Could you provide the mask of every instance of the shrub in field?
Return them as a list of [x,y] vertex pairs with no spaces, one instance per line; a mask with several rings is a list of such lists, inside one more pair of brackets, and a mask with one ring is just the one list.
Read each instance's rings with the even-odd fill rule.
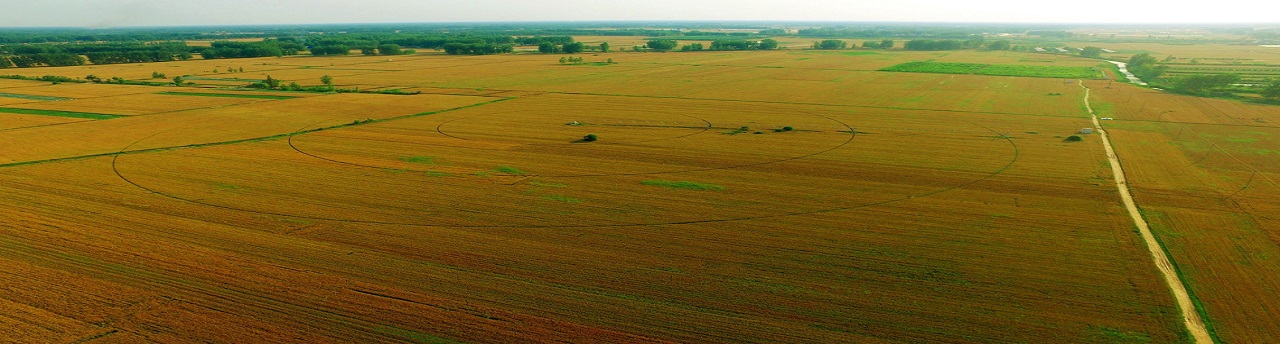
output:
[[1078,142],[1083,141],[1083,137],[1076,135],[1072,135],[1067,137],[1064,141],[1069,142]]
[[598,136],[595,134],[588,134],[583,137],[582,141],[585,142],[594,142],[598,140]]

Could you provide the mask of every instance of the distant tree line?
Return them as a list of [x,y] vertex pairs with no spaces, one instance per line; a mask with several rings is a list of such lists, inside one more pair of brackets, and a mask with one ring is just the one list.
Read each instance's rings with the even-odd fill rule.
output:
[[263,57],[295,55],[306,48],[302,44],[291,38],[283,38],[281,39],[271,39],[255,42],[216,41],[212,43],[210,47],[200,51],[201,57],[205,59],[217,59]]
[[888,49],[893,48],[895,44],[894,40],[890,39],[885,39],[878,42],[870,41],[866,41],[862,43],[862,48],[875,49]]
[[969,48],[977,48],[983,46],[983,40],[979,39],[960,40],[948,39],[943,40],[921,39],[907,41],[904,45],[905,50],[925,51],[957,50]]
[[820,42],[814,42],[812,47],[815,49],[824,50],[831,50],[844,49],[848,47],[848,43],[842,40],[827,39],[829,40],[818,41]]
[[489,55],[494,54],[509,53],[514,50],[514,46],[510,44],[480,43],[458,43],[448,43],[443,46],[443,50],[448,54],[455,55]]
[[86,44],[82,43],[68,44],[28,44],[0,46],[0,56],[9,55],[8,58],[0,57],[0,68],[17,67],[60,66],[69,66],[82,65],[89,61],[95,64],[126,63],[159,62],[190,59],[192,55],[186,45],[180,42],[169,42],[165,43],[106,43]]
[[48,66],[73,66],[84,65],[86,62],[85,58],[77,54],[65,53],[38,53],[24,55],[0,56],[0,68],[7,68],[10,66],[21,68]]

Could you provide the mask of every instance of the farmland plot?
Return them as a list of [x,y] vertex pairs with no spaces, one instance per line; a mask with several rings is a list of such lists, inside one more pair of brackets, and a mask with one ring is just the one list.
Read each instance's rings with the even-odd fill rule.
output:
[[[891,73],[868,70],[910,61],[919,54],[744,53],[606,54],[620,63],[603,66],[561,66],[546,55],[455,57],[424,55],[385,61],[361,57],[244,59],[234,63],[278,68],[272,75],[300,79],[346,71],[338,83],[425,91],[418,95],[322,94],[283,100],[164,95],[158,91],[219,92],[210,90],[126,86],[117,96],[192,102],[148,115],[0,131],[0,217],[13,220],[0,224],[0,265],[22,278],[1,280],[0,307],[25,338],[175,342],[895,342],[1186,341],[1177,310],[1114,194],[1104,152],[1091,136],[1075,144],[1062,139],[1089,124],[1080,106],[1080,88],[1051,79]],[[175,73],[199,73],[210,61],[179,62]],[[974,63],[1006,63],[1010,56],[992,55]],[[226,106],[182,108],[201,102],[229,102]]]
[[1280,294],[1276,293],[1280,268],[1273,259],[1280,251],[1280,230],[1270,218],[1276,209],[1275,199],[1280,192],[1277,175],[1280,171],[1273,156],[1278,143],[1271,137],[1280,133],[1275,124],[1278,118],[1276,108],[1162,94],[1126,87],[1111,90],[1103,89],[1094,93],[1099,101],[1114,103],[1116,147],[1127,168],[1133,166],[1131,183],[1138,203],[1142,204],[1146,217],[1175,260],[1190,289],[1199,299],[1218,337],[1227,342],[1269,342],[1280,338],[1280,328],[1275,326],[1280,315],[1273,306],[1280,302]]

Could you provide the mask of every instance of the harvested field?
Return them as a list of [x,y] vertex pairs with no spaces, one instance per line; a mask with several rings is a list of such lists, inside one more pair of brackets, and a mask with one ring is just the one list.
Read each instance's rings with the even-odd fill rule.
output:
[[[894,342],[1168,342],[1188,341],[1175,305],[1119,201],[1103,148],[1093,137],[1070,143],[1063,139],[1090,125],[1079,86],[1058,79],[878,72],[874,70],[919,59],[927,53],[770,52],[612,53],[586,57],[591,62],[613,57],[615,65],[560,65],[554,55],[351,57],[292,57],[218,61],[247,67],[245,73],[211,73],[211,61],[163,62],[169,74],[245,80],[265,76],[303,83],[330,74],[338,86],[423,92],[413,95],[234,92],[212,88],[0,83],[4,92],[78,99],[5,106],[135,114],[110,120],[40,126],[30,115],[0,115],[0,219],[0,268],[19,278],[0,278],[0,323],[27,339],[181,342]],[[1160,161],[1195,162],[1168,145],[1150,160],[1127,160],[1140,202],[1176,194],[1147,192],[1218,177],[1157,175]],[[1193,285],[1222,336],[1248,341],[1270,336],[1240,333],[1238,316],[1266,314],[1266,309],[1225,312],[1233,300]],[[1199,137],[1216,136],[1231,155],[1269,147],[1271,128],[1252,135],[1195,127]],[[938,56],[977,63],[1019,65],[1017,53],[960,53]],[[1266,269],[1243,270],[1258,283],[1235,278],[1238,290],[1266,295]],[[1263,171],[1237,199],[1264,210]],[[1189,215],[1170,210],[1165,235],[1216,210]],[[1196,195],[1240,190],[1233,180],[1219,178]],[[1187,274],[1228,274],[1204,257]],[[1144,129],[1114,130],[1122,158],[1133,154],[1124,138]],[[1200,247],[1174,239],[1170,250],[1178,258]],[[1094,91],[1099,102],[1122,103],[1117,94]],[[1051,65],[1092,66],[1096,61],[1063,59]],[[1115,115],[1148,113],[1123,105],[1112,105]],[[1236,159],[1209,157],[1204,162],[1225,164]],[[68,69],[30,69],[35,76]],[[121,75],[146,69],[119,65]]]
[[1097,101],[1111,103],[1116,121],[1106,124],[1126,165],[1135,197],[1156,234],[1176,261],[1180,274],[1203,307],[1211,328],[1223,342],[1270,342],[1280,339],[1280,313],[1271,306],[1280,302],[1280,295],[1275,292],[1280,269],[1272,260],[1280,251],[1280,229],[1269,219],[1277,208],[1275,200],[1280,194],[1280,168],[1272,155],[1279,143],[1270,137],[1280,134],[1275,123],[1280,122],[1280,111],[1276,107],[1164,94],[1126,86],[1110,89],[1093,88]]

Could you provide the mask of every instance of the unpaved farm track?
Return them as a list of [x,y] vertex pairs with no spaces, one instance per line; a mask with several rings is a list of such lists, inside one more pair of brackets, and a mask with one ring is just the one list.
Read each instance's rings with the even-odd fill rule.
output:
[[1089,100],[1091,90],[1080,81],[1080,85],[1084,90],[1084,103],[1091,117],[1096,131],[1100,134],[1114,175],[1114,179],[1123,203],[1138,229],[1148,250],[1167,284],[1173,293],[1183,316],[1185,325],[1198,344],[1207,344],[1214,343],[1196,309],[1183,282],[1176,273],[1171,261],[1162,248],[1150,230],[1148,224],[1141,215],[1132,197],[1123,171],[1119,160],[1109,140],[1108,134],[1102,127],[1096,114],[1091,107]]

